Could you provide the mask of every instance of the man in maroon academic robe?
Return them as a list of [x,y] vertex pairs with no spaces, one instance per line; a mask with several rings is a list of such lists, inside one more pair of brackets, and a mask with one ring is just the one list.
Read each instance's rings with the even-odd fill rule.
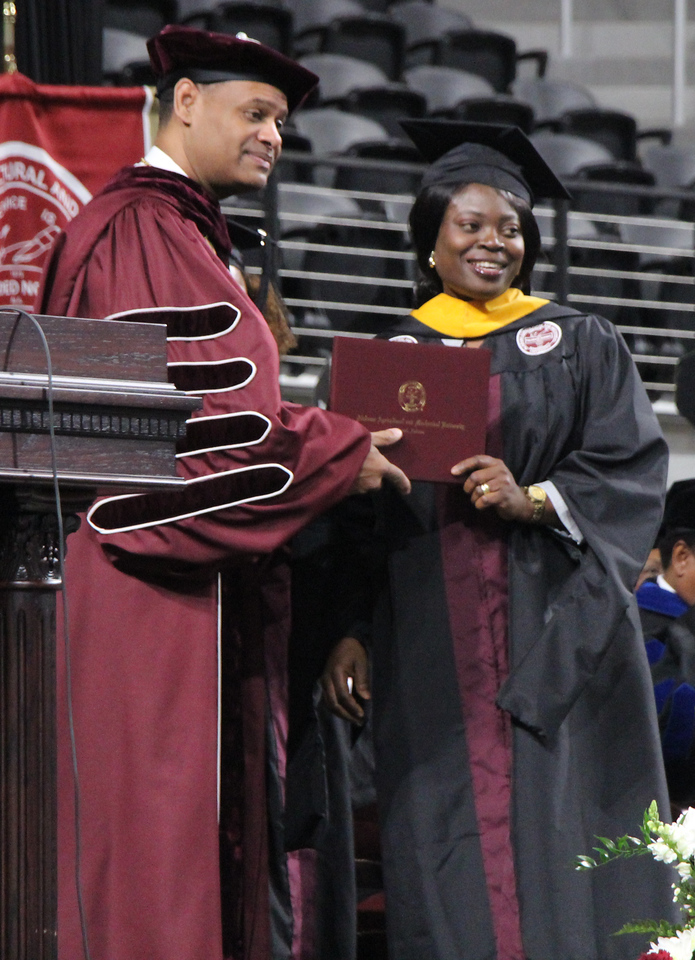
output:
[[[316,83],[314,75],[257,42],[169,26],[149,43],[161,104],[160,133],[143,163],[120,172],[59,237],[48,271],[39,311],[47,314],[165,322],[168,330],[168,367],[174,384],[204,399],[178,452],[184,491],[99,500],[70,542],[67,578],[71,629],[72,700],[81,804],[80,887],[91,955],[102,960],[256,960],[312,956],[311,923],[299,905],[310,900],[310,858],[269,853],[268,820],[275,818],[274,845],[282,838],[275,814],[281,809],[286,735],[284,670],[288,614],[284,545],[303,525],[342,497],[379,486],[383,476],[404,487],[408,481],[376,448],[397,438],[395,430],[372,436],[349,419],[280,401],[277,350],[267,326],[230,266],[231,246],[218,200],[226,194],[263,187],[280,153],[282,123]],[[59,692],[59,949],[60,960],[78,960],[83,954],[75,876],[74,788],[64,675]],[[218,799],[218,750],[222,757]]]

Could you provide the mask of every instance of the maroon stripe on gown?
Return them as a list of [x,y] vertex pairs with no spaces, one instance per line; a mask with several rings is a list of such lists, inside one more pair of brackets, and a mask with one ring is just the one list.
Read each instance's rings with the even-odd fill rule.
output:
[[[266,677],[270,710],[274,732],[277,769],[284,800],[286,776],[288,725],[288,639],[290,632],[290,606],[288,602],[290,586],[289,566],[277,553],[276,561],[266,575],[264,594],[266,604],[264,625]],[[303,849],[287,853],[287,869],[293,920],[291,954],[292,960],[313,960],[316,950],[315,936],[316,922],[315,912],[317,859],[315,850]]]
[[[223,879],[222,884],[223,953],[230,960],[267,960],[270,955],[268,847],[265,764],[266,710],[266,684],[263,636],[263,602],[255,570],[249,566],[241,566],[223,578],[222,607],[224,645],[222,655],[222,767],[220,810],[220,835]],[[245,637],[253,638],[253,642],[243,642]]]
[[[507,627],[508,623],[507,549],[503,525],[491,511],[476,512],[458,486],[447,485],[439,490],[441,545],[452,641],[470,762],[475,804],[498,960],[524,960],[510,829],[512,734],[509,717],[494,704],[500,687],[508,673]],[[487,454],[502,457],[502,440],[500,426],[501,393],[499,377],[492,377],[490,383]]]
[[292,960],[315,960],[317,947],[316,938],[317,917],[316,912],[318,890],[317,880],[318,860],[317,850],[309,849],[301,849],[288,853],[288,868],[294,924],[292,947]]

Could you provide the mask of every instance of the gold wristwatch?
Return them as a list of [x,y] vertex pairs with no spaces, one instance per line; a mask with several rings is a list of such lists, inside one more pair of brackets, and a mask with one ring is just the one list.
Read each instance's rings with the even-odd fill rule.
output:
[[530,522],[534,524],[540,523],[544,512],[547,495],[545,489],[537,485],[530,485],[522,488],[526,497],[530,501],[533,506],[533,514]]

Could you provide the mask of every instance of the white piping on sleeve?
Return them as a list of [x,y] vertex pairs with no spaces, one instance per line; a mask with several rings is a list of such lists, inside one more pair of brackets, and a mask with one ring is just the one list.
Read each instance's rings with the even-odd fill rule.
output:
[[262,435],[256,439],[234,444],[224,444],[191,450],[181,453],[175,454],[177,459],[223,450],[229,450],[254,446],[260,444],[267,438],[272,426],[270,419],[264,415],[253,411],[235,413],[190,419],[186,423],[192,423],[206,420],[210,420],[239,417],[247,415],[251,413],[266,422],[266,427]]
[[227,301],[221,301],[208,304],[193,306],[166,306],[140,307],[118,312],[107,316],[103,319],[109,320],[124,319],[132,315],[145,313],[152,314],[172,312],[189,313],[197,312],[223,306],[230,308],[235,315],[235,319],[229,327],[217,333],[200,336],[172,337],[166,337],[169,342],[192,342],[216,339],[225,335],[235,329],[241,317],[241,312],[239,308]]
[[243,388],[249,384],[254,378],[257,372],[257,365],[251,360],[244,357],[234,357],[211,361],[172,361],[167,363],[167,368],[184,367],[206,367],[219,366],[236,362],[243,362],[248,364],[251,369],[249,376],[243,381],[237,384],[218,388],[180,391],[188,395],[203,396],[206,394],[213,394],[227,392]]
[[287,479],[282,487],[270,493],[262,494],[224,503],[220,503],[187,513],[123,527],[110,529],[102,528],[92,521],[92,517],[95,511],[105,504],[125,499],[133,499],[144,495],[140,494],[126,494],[103,499],[92,505],[87,514],[87,521],[96,532],[107,535],[126,533],[164,525],[227,509],[236,506],[254,502],[279,496],[286,491],[294,478],[293,472],[279,463],[268,463],[254,465],[234,470],[219,472],[185,481],[186,485],[209,481],[222,477],[273,467],[285,472]]

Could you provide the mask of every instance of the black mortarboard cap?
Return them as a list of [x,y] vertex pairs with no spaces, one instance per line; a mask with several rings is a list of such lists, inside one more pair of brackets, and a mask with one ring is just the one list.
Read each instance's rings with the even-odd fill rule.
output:
[[462,184],[476,182],[512,192],[532,205],[537,197],[570,199],[570,195],[552,170],[522,130],[516,126],[462,121],[428,120],[401,120],[401,125],[426,159],[431,164],[423,177],[422,186]]
[[678,529],[689,530],[695,530],[695,479],[685,479],[673,483],[667,492],[663,517],[660,534],[663,535],[670,531]]
[[179,25],[168,25],[158,34],[148,40],[147,45],[151,63],[157,82],[158,95],[171,88],[184,76],[197,83],[208,83],[232,80],[250,80],[270,84],[283,92],[287,98],[289,113],[293,112],[319,83],[317,76],[296,62],[265,45],[244,35],[235,36],[210,32]]

